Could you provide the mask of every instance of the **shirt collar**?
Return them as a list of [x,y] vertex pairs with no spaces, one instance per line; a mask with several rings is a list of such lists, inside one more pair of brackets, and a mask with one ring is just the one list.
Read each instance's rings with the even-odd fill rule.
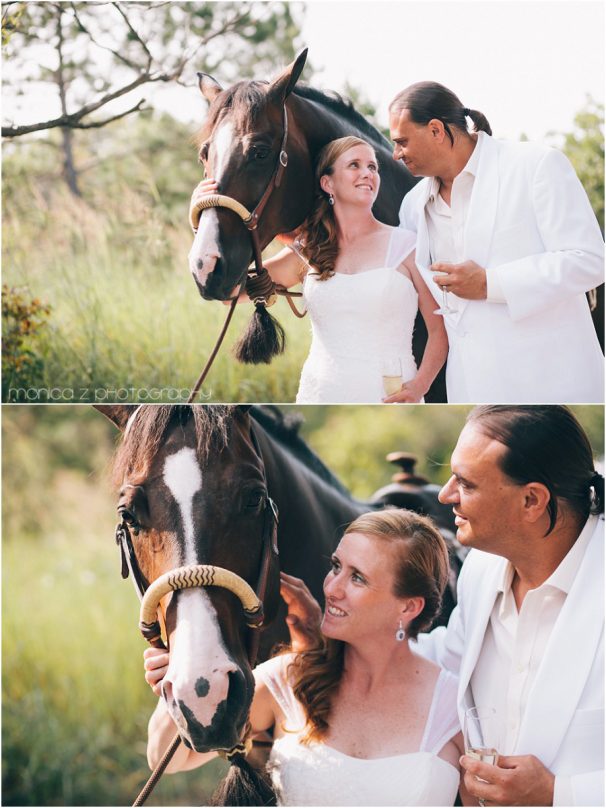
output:
[[[477,137],[475,146],[465,166],[460,173],[466,173],[471,175],[475,178],[477,174],[482,144],[484,133],[480,132]],[[427,202],[434,203],[438,195],[440,187],[440,183],[437,177],[429,177],[429,184]]]
[[588,544],[595,529],[596,521],[596,517],[589,517],[586,522],[579,536],[569,551],[560,564],[548,579],[546,580],[544,585],[550,585],[559,589],[565,593],[568,594],[573,584],[579,569]]
[[[596,517],[589,516],[579,536],[569,551],[553,573],[539,587],[550,586],[568,594],[573,584],[579,569],[587,547],[596,526]],[[515,570],[511,563],[507,562],[504,567],[497,587],[498,592],[505,593],[511,588]]]

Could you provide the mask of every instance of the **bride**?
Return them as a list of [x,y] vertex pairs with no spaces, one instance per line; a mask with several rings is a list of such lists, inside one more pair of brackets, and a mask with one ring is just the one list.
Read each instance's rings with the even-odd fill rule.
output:
[[[273,729],[274,741],[268,769],[279,805],[335,806],[340,805],[453,805],[459,788],[464,804],[470,804],[468,794],[460,782],[459,761],[462,745],[456,702],[457,678],[415,653],[410,644],[422,630],[427,630],[439,610],[448,575],[448,553],[443,539],[430,520],[411,511],[395,509],[361,515],[349,526],[332,557],[330,569],[324,583],[325,608],[321,626],[322,635],[310,649],[306,634],[298,629],[301,582],[283,574],[281,591],[289,609],[287,618],[295,651],[277,656],[255,668],[255,691],[249,719],[254,733]],[[155,766],[176,728],[162,698],[149,724],[148,761]],[[145,679],[158,696],[169,662],[169,652],[149,647],[144,653]],[[181,745],[168,767],[169,772],[190,769],[205,763],[217,753],[197,753]],[[299,653],[295,646],[303,638]]]
[[[347,136],[328,143],[319,154],[316,174],[319,185],[314,210],[301,228],[297,240],[264,264],[275,282],[289,288],[303,282],[303,298],[311,319],[312,341],[310,352],[303,368],[296,401],[303,404],[340,403],[420,402],[447,358],[448,344],[442,317],[434,314],[435,302],[417,270],[414,259],[415,233],[383,224],[373,216],[372,209],[380,188],[377,157],[371,146],[359,137]],[[429,332],[422,362],[417,370],[412,350],[412,337],[415,318],[419,309]],[[192,205],[201,195],[218,192],[218,184],[208,177],[194,190]],[[401,376],[401,388],[387,398],[382,376]]]

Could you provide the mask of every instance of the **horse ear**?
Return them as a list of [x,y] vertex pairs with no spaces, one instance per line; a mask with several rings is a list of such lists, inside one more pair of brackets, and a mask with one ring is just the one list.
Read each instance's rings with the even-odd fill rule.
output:
[[197,75],[199,88],[202,94],[210,104],[223,89],[219,83],[211,76],[209,74],[198,72]]
[[299,78],[305,64],[308,52],[308,48],[304,48],[297,57],[270,85],[267,95],[281,106],[294,88]]
[[139,405],[98,405],[96,404],[92,406],[107,417],[120,431],[124,431],[130,417]]

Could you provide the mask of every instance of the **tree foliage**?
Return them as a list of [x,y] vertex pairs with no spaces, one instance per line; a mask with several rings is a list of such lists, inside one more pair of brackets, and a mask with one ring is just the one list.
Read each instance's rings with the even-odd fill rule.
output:
[[578,112],[574,119],[574,127],[571,131],[564,134],[563,150],[571,161],[588,195],[602,231],[604,233],[604,196],[605,192],[604,179],[604,105],[599,103],[588,97],[585,107]]
[[[74,130],[97,129],[145,108],[145,99],[141,97],[144,86],[174,83],[194,87],[196,70],[211,73],[219,70],[224,81],[262,71],[273,72],[277,63],[292,60],[299,31],[298,18],[303,11],[300,3],[278,2],[123,2],[29,2],[3,4],[4,108],[7,119],[2,128],[3,136],[13,138],[45,130],[60,130],[63,174],[72,192],[80,196],[79,172],[73,139]],[[35,108],[43,88],[56,97],[55,114],[40,116],[33,122],[18,119]]]

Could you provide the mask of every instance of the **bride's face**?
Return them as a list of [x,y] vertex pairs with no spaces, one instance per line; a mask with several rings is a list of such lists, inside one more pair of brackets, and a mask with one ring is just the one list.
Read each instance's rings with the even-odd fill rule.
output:
[[394,633],[403,614],[406,600],[393,594],[395,583],[394,569],[397,565],[397,557],[389,542],[359,533],[352,532],[343,537],[332,557],[331,568],[324,582],[325,608],[321,629],[325,636],[355,644],[363,645],[376,642],[378,638],[387,643],[393,642]]
[[333,174],[325,175],[321,178],[321,185],[324,191],[334,196],[335,206],[346,204],[353,204],[371,208],[377,197],[380,185],[380,178],[378,172],[378,162],[374,151],[370,146],[360,144],[349,149],[337,158],[333,166]]

